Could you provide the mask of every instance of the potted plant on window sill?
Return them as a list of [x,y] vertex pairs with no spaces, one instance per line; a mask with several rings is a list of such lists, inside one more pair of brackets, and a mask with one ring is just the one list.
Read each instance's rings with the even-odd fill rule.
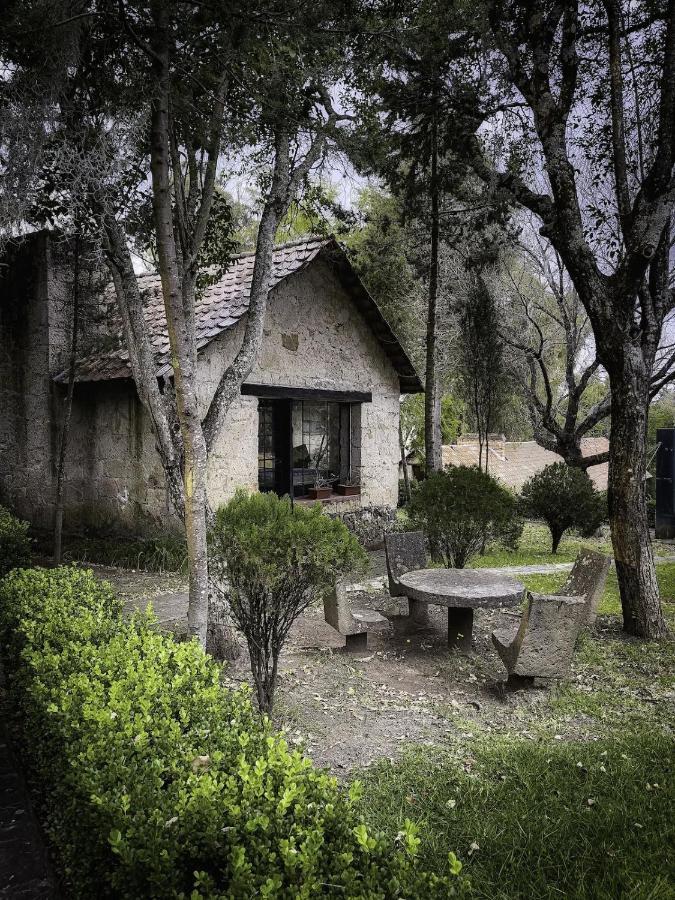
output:
[[315,478],[314,485],[308,488],[308,494],[310,499],[319,500],[326,499],[330,497],[333,491],[333,486],[335,479],[331,472],[321,476],[317,471]]
[[361,487],[359,478],[356,476],[349,476],[338,481],[336,488],[337,493],[344,496],[355,496],[361,494]]

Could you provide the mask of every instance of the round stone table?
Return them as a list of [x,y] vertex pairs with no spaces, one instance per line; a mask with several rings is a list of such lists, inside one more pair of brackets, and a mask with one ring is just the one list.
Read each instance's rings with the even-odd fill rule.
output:
[[490,608],[518,605],[524,597],[525,587],[521,582],[497,573],[476,569],[451,569],[435,568],[412,571],[400,576],[399,582],[410,603],[410,618],[420,624],[426,620],[427,604],[445,606],[448,610],[448,645],[467,649],[471,648],[474,609]]

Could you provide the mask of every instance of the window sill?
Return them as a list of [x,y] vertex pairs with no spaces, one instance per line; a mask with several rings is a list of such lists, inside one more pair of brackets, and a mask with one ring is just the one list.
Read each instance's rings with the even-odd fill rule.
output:
[[316,503],[327,504],[350,502],[358,501],[360,504],[361,494],[345,495],[334,492],[327,497],[314,499],[307,497],[302,497],[294,498],[294,503],[304,505],[311,505]]

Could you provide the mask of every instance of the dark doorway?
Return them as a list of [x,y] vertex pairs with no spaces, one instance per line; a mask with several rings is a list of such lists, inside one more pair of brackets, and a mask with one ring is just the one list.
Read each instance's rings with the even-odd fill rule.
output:
[[291,493],[291,454],[292,450],[291,433],[291,401],[286,399],[273,400],[261,398],[259,402],[259,430],[258,441],[259,453],[259,491],[273,491],[281,496]]

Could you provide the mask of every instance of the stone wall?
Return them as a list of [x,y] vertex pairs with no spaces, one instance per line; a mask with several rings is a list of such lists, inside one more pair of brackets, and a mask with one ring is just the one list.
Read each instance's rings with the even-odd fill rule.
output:
[[[396,507],[397,498],[399,378],[384,351],[330,269],[319,260],[282,282],[270,298],[261,357],[248,382],[282,386],[372,392],[372,402],[361,405],[360,427],[361,496],[334,506],[331,512],[354,511],[361,507]],[[42,240],[40,266],[28,258],[12,269],[11,290],[0,303],[0,338],[4,356],[0,368],[0,400],[11,409],[0,430],[0,496],[24,516],[43,525],[50,525],[52,516],[59,404],[64,390],[51,384],[51,377],[63,368],[63,350],[68,344],[59,298],[63,295],[63,283],[54,274],[48,243]],[[161,532],[177,525],[167,506],[163,475],[149,421],[130,380],[77,384],[75,393],[66,476],[66,528],[105,531]],[[240,395],[231,408],[208,465],[208,495],[214,508],[228,499],[239,485],[255,491],[258,477],[258,398]],[[205,411],[221,374],[233,357],[242,339],[244,327],[243,323],[215,339],[200,356],[200,399]],[[30,300],[23,305],[17,300],[21,293]]]
[[43,233],[28,236],[9,248],[0,268],[0,502],[10,506],[23,516],[40,525],[51,525],[56,477],[55,462],[59,422],[59,393],[51,380],[63,364],[70,341],[68,272],[63,266],[58,246]]

